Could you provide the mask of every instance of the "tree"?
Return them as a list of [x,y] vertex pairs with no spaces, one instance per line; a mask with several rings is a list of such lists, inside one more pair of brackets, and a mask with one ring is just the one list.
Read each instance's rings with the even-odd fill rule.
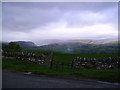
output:
[[4,46],[3,47],[3,51],[12,52],[20,52],[22,50],[20,46],[14,42],[10,42],[8,45]]

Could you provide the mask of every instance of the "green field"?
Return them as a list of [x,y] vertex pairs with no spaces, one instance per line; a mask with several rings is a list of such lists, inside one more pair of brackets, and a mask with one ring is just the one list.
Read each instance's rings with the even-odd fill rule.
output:
[[46,51],[39,49],[24,49],[23,52],[31,52],[39,54],[44,53],[44,54],[48,54],[48,56],[51,52],[52,54],[53,60],[56,61],[70,62],[71,61],[75,58],[78,57],[93,58],[103,58],[114,57],[118,57],[118,54],[87,54],[73,53],[62,53],[58,52]]
[[[117,80],[120,80],[118,77],[119,73],[120,70],[116,69],[107,70],[101,69],[103,70],[91,69],[70,69],[66,68],[66,67],[65,65],[64,69],[58,68],[60,67],[56,68],[54,67],[51,69],[44,66],[41,66],[37,64],[32,63],[32,62],[16,60],[8,59],[3,59],[2,62],[2,67],[3,69],[7,69],[21,71],[31,72],[38,73],[48,74],[53,75],[68,76],[72,76],[80,78],[83,77],[89,78],[93,78],[99,80],[111,82],[120,82]],[[85,54],[69,53],[52,52],[50,51],[44,51],[36,49],[28,49],[26,50],[22,50],[25,52],[32,52],[38,54],[42,54],[40,53],[47,55],[52,55],[53,62],[54,61],[60,61],[66,63],[71,62],[74,58],[78,57],[93,58],[103,58],[114,57],[118,57],[118,54]]]
[[56,53],[58,52],[55,53],[54,51],[53,56],[53,60],[58,61],[69,62],[75,58],[78,57],[92,58],[105,58],[112,57],[116,57],[119,55],[117,54],[77,54],[63,53]]
[[[68,76],[72,76],[80,78],[83,77],[89,78],[93,78],[99,80],[111,82],[120,82],[117,80],[120,80],[120,78],[118,78],[119,72],[120,70],[116,69],[107,70],[103,70],[89,69],[66,69],[66,68],[63,70],[62,70],[59,68],[55,69],[57,68],[52,68],[52,69],[38,65],[39,64],[35,64],[31,62],[25,61],[16,60],[8,59],[3,59],[2,62],[2,67],[3,69],[7,69],[21,71],[32,72],[46,74],[53,75]],[[61,59],[63,58],[59,58],[59,60]]]

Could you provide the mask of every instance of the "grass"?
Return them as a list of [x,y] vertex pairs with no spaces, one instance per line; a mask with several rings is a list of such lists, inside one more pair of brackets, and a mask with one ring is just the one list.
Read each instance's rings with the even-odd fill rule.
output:
[[103,58],[112,57],[116,57],[119,55],[115,54],[74,54],[70,53],[72,54],[68,53],[60,53],[54,52],[53,55],[53,60],[56,61],[70,62],[72,60],[77,57],[81,57],[92,58]]
[[47,52],[48,54],[52,52],[53,54],[53,60],[56,61],[70,62],[72,60],[77,57],[81,57],[92,58],[103,58],[112,57],[116,57],[119,55],[117,54],[86,54],[80,53],[82,54],[78,53],[66,53],[54,52],[50,51],[46,51],[39,49],[35,48],[37,49],[25,49],[22,51],[27,52],[32,52],[40,54],[42,53],[46,53]]
[[53,75],[68,76],[74,76],[79,78],[82,77],[92,78],[104,81],[113,82],[120,82],[117,80],[120,80],[118,77],[119,73],[120,70],[116,69],[107,70],[103,70],[89,69],[67,69],[61,70],[60,68],[56,69],[56,68],[51,69],[43,66],[37,65],[39,64],[34,64],[33,62],[23,61],[17,60],[7,59],[3,59],[2,62],[2,67],[3,69],[7,69],[21,71],[30,72],[39,73]]

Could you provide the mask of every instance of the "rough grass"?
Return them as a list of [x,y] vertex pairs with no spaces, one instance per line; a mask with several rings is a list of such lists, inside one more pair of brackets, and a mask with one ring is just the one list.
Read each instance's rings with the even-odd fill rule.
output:
[[39,73],[53,75],[69,76],[74,76],[79,78],[82,77],[92,78],[105,81],[114,82],[120,82],[117,80],[120,80],[119,77],[119,72],[120,70],[116,69],[107,70],[103,70],[89,69],[66,69],[66,68],[62,70],[60,68],[56,69],[56,68],[51,69],[43,66],[37,65],[39,64],[34,64],[33,62],[23,61],[17,60],[7,59],[3,59],[2,62],[2,68],[5,69],[9,69],[13,70],[22,71],[30,72]]

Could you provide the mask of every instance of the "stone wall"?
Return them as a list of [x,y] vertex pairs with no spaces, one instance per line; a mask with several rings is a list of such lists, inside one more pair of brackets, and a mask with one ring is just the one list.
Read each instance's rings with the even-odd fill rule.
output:
[[120,68],[120,57],[110,58],[112,57],[106,58],[84,58],[78,57],[74,59],[74,61],[73,59],[71,63],[74,69],[75,68],[90,68],[103,69],[111,69]]
[[3,52],[2,55],[3,58],[15,59],[20,60],[30,61],[36,63],[37,64],[44,65],[50,67],[52,59],[51,56],[46,55],[42,54],[29,53],[21,52]]

